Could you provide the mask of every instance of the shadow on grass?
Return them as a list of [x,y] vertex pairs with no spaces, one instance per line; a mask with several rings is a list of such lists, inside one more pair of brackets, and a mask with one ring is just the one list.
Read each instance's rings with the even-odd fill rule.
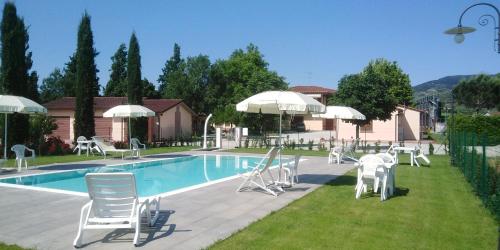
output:
[[340,178],[340,176],[339,175],[323,174],[300,174],[299,177],[299,181],[300,183],[315,184],[325,184],[330,182],[331,181],[336,178]]
[[343,176],[338,176],[335,180],[329,181],[331,182],[326,183],[326,185],[331,186],[355,186],[357,182],[357,178],[355,176],[347,175],[341,175]]

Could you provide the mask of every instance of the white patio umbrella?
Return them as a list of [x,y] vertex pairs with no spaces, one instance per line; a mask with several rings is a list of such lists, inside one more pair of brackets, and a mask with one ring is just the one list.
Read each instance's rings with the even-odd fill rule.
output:
[[128,126],[129,142],[130,146],[131,136],[130,120],[131,118],[142,117],[146,117],[155,116],[155,112],[143,106],[139,105],[119,105],[110,109],[103,113],[103,117],[113,117],[111,118],[118,117],[123,118],[128,117],[129,119]]
[[4,159],[6,159],[7,153],[7,115],[15,113],[30,114],[39,114],[43,113],[43,114],[47,113],[47,109],[39,104],[31,100],[24,97],[19,96],[5,95],[0,95],[0,113],[6,114],[4,120],[5,124],[4,131],[5,129],[4,136]]
[[[236,110],[241,112],[271,114],[279,114],[280,117],[279,122],[279,146],[281,147],[282,126],[281,125],[282,116],[285,112],[292,115],[297,115],[321,113],[325,113],[325,106],[313,98],[303,94],[291,91],[266,91],[249,97],[236,105]],[[281,152],[280,150],[279,161],[280,169],[279,173],[281,174]]]
[[326,112],[322,114],[313,114],[313,117],[328,119],[336,119],[337,123],[336,130],[336,138],[338,141],[339,119],[361,120],[365,120],[366,119],[365,115],[364,115],[355,109],[350,107],[342,106],[327,106],[326,108]]

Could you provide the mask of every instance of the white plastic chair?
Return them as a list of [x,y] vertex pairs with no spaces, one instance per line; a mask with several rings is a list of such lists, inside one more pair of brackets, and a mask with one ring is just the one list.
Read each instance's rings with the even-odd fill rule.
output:
[[[20,144],[16,144],[11,147],[11,151],[15,152],[16,156],[16,164],[18,168],[19,173],[22,169],[23,161],[26,169],[27,170],[28,169],[28,165],[27,160],[30,158],[34,159],[35,157],[35,150],[29,148],[24,145]],[[25,153],[26,151],[30,151],[32,156],[26,157]]]
[[337,147],[339,146],[331,148],[329,155],[328,162],[330,164],[332,164],[334,161],[335,158],[337,164],[340,164],[342,161],[343,154],[343,150],[342,147]]
[[[236,192],[240,192],[243,188],[251,188],[253,184],[257,187],[262,189],[266,192],[272,195],[277,196],[276,192],[272,191],[270,187],[277,189],[279,191],[283,192],[283,189],[276,184],[276,180],[271,173],[270,169],[269,169],[273,161],[276,157],[279,152],[279,148],[273,146],[269,151],[255,167],[250,172],[240,175],[244,180],[241,185],[237,188]],[[264,173],[268,173],[272,181],[268,184],[264,181]]]
[[145,150],[146,148],[146,144],[141,143],[137,138],[131,138],[131,142],[130,140],[132,152],[132,157],[135,157],[139,158],[141,157],[140,152],[140,150]]
[[[148,226],[153,226],[159,215],[159,207],[160,197],[156,197],[151,200],[147,199],[140,201],[138,197],[137,192],[134,175],[131,173],[90,173],[85,176],[89,195],[90,201],[82,207],[79,226],[77,235],[73,243],[74,247],[80,247],[83,239],[83,231],[91,229],[113,229],[122,228],[135,229],[133,244],[137,246],[139,239],[141,227],[141,219],[145,216],[147,219]],[[151,214],[151,207],[156,205],[154,217]]]
[[288,180],[291,187],[292,186],[296,183],[299,183],[298,174],[298,166],[300,161],[301,155],[296,155],[293,159],[293,164],[292,161],[290,161],[286,164],[288,165],[284,167],[285,173],[285,180]]
[[367,190],[367,185],[371,184],[375,193],[378,189],[378,185],[382,182],[381,193],[381,202],[387,198],[387,183],[388,171],[385,167],[384,162],[381,158],[375,155],[370,154],[362,156],[359,161],[356,165],[358,165],[358,182],[356,186],[356,199],[360,198],[362,192]]
[[397,166],[396,158],[395,154],[385,153],[379,153],[375,155],[379,157],[385,162],[387,169],[388,167],[388,172],[387,187],[389,195],[393,195],[395,190],[395,178]]
[[414,161],[417,166],[420,167],[420,165],[418,161],[418,159],[422,159],[427,165],[431,165],[429,164],[431,163],[427,156],[424,155],[422,151],[420,146],[415,146]]
[[81,155],[81,150],[86,150],[87,152],[87,157],[90,149],[90,145],[87,145],[89,144],[85,142],[88,142],[87,138],[84,136],[79,136],[76,141],[77,143],[77,144],[73,151],[74,152],[78,150],[78,155]]

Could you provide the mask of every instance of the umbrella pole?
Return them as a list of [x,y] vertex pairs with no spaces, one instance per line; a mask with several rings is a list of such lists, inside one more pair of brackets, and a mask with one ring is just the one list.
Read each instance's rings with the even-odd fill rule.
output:
[[131,142],[131,120],[129,115],[129,123],[128,121],[129,128],[128,132],[129,138],[129,148],[132,149]]
[[281,154],[282,146],[281,136],[282,138],[282,113],[280,110],[279,123],[279,148],[280,146],[279,153],[279,165],[278,182],[282,181],[281,180],[282,164]]
[[338,134],[339,130],[339,123],[340,125],[339,120],[337,117],[336,122],[337,125],[336,130],[336,138],[335,138],[337,142],[336,145],[338,145],[339,139],[339,132]]
[[5,122],[4,129],[4,160],[8,159],[7,158],[7,113],[5,113],[4,122]]

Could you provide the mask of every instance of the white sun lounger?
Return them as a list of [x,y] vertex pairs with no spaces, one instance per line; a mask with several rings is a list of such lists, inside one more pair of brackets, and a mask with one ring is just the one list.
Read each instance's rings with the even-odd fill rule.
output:
[[[279,191],[283,192],[283,189],[276,184],[276,180],[271,173],[270,169],[269,169],[273,161],[276,157],[279,152],[279,148],[273,146],[268,153],[262,159],[250,172],[240,175],[244,180],[242,184],[238,187],[236,191],[238,192],[245,188],[252,188],[252,185],[262,189],[266,192],[272,195],[277,196],[276,192],[269,187],[273,187]],[[264,173],[268,173],[272,181],[268,184],[264,181]]]
[[116,149],[113,145],[109,145],[104,142],[104,141],[97,139],[93,137],[93,141],[96,146],[97,146],[98,150],[99,151],[104,155],[104,159],[106,159],[106,154],[110,152],[116,152],[121,153],[122,157],[122,159],[124,159],[124,155],[125,153],[129,153],[133,152],[129,149]]
[[[160,197],[151,200],[147,199],[140,201],[138,197],[134,175],[131,173],[90,173],[85,176],[89,195],[90,201],[82,207],[78,232],[73,244],[76,247],[81,247],[84,230],[95,229],[113,229],[122,228],[135,229],[133,244],[137,247],[141,228],[141,218],[146,217],[149,226],[153,226],[158,218]],[[156,206],[154,216],[151,215],[151,206]]]

